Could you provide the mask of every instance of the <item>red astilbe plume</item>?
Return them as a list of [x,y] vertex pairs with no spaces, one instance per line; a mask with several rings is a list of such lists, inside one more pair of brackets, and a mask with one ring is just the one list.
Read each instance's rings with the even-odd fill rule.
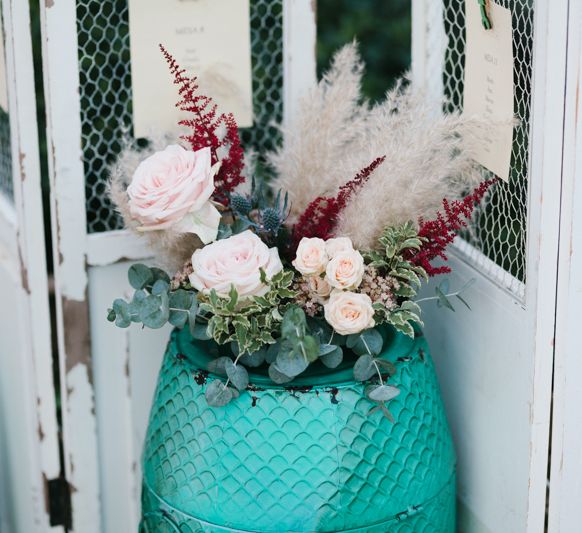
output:
[[310,238],[317,237],[324,239],[332,237],[333,231],[337,223],[339,215],[355,192],[361,188],[367,181],[376,168],[384,162],[385,155],[374,160],[371,164],[360,171],[356,176],[341,187],[337,195],[331,198],[319,196],[311,202],[293,227],[292,249],[289,251],[293,254],[302,238],[306,237]]
[[[223,148],[227,154],[221,159],[221,166],[215,178],[215,190],[213,198],[224,205],[228,205],[229,195],[237,186],[246,180],[242,174],[244,163],[244,152],[242,148],[236,121],[232,113],[217,113],[217,106],[210,97],[197,94],[198,86],[196,77],[187,77],[172,55],[160,44],[160,48],[169,66],[170,71],[174,78],[174,84],[178,85],[181,100],[175,105],[182,111],[194,114],[194,118],[181,120],[178,124],[192,129],[192,133],[181,138],[189,142],[194,151],[207,147],[211,148],[213,165],[218,162],[218,150]],[[219,137],[218,132],[223,126],[224,130],[224,137]]]
[[423,268],[429,276],[450,273],[451,269],[446,265],[435,267],[430,264],[432,260],[440,258],[447,262],[448,258],[445,252],[448,245],[452,243],[458,231],[467,226],[467,223],[471,218],[475,208],[481,201],[488,190],[498,179],[485,180],[471,193],[461,200],[455,200],[450,203],[447,199],[443,199],[443,212],[438,212],[436,218],[428,221],[419,219],[419,237],[426,239],[420,250],[413,253],[409,258],[414,264]]

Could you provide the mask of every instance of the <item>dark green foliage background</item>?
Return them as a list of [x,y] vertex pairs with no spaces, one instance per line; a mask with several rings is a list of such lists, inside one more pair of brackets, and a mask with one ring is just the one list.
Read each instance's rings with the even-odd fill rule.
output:
[[411,58],[411,0],[317,0],[318,36],[317,55],[319,75],[326,69],[334,52],[346,43],[356,38],[360,44],[360,50],[367,67],[363,85],[364,94],[374,101],[380,99],[391,86],[394,80],[409,69]]

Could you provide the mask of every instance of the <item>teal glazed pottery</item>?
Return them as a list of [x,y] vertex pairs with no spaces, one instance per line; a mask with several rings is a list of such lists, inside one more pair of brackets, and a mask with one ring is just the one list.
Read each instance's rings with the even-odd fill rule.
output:
[[203,395],[207,384],[218,378],[204,370],[217,346],[192,340],[187,330],[173,332],[165,355],[154,400],[143,454],[142,533],[283,532],[326,532],[455,533],[455,455],[433,365],[425,338],[419,333],[414,340],[389,330],[382,357],[395,363],[398,373],[390,380],[402,393],[388,404],[395,421],[391,422],[380,412],[369,413],[373,405],[364,397],[362,384],[353,381],[350,361],[333,371],[316,365],[290,387],[277,386],[259,372],[252,374],[249,390],[223,408],[209,407]]

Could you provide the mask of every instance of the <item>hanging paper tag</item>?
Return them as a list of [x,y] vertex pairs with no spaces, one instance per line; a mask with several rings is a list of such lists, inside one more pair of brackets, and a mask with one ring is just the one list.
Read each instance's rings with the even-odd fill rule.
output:
[[4,42],[4,36],[1,18],[0,21],[0,108],[7,113],[9,109],[8,98],[7,76],[6,69],[6,62]]
[[160,43],[172,54],[180,66],[186,70],[186,74],[197,76],[200,87],[199,93],[212,97],[221,112],[234,114],[240,128],[252,126],[252,92],[249,0],[129,0],[129,16],[133,101],[134,134],[136,138],[147,136],[153,132],[164,133],[176,130],[177,121],[189,115],[176,109],[175,104],[179,99],[177,86],[173,84],[173,76],[169,73],[168,66],[158,47]]
[[488,4],[488,12],[493,28],[487,31],[483,26],[478,0],[466,0],[466,52],[464,98],[464,113],[470,116],[482,117],[492,124],[483,134],[476,161],[504,180],[509,181],[513,138],[514,96],[513,65],[512,15],[510,10],[502,7],[492,1]]

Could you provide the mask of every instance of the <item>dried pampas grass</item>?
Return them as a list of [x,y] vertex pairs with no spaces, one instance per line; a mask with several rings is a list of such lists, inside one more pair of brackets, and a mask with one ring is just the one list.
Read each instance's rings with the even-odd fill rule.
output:
[[190,259],[194,251],[202,246],[202,243],[195,234],[180,234],[165,230],[157,231],[150,231],[142,233],[137,231],[138,224],[131,216],[128,203],[128,196],[126,190],[139,164],[145,159],[154,153],[165,149],[170,144],[176,144],[175,137],[164,136],[148,139],[148,148],[140,148],[126,135],[123,142],[123,147],[117,161],[109,167],[110,177],[108,187],[108,194],[123,219],[126,228],[135,232],[142,238],[146,239],[155,257],[157,265],[172,272],[177,271]]
[[457,114],[442,114],[442,102],[431,101],[407,79],[400,80],[382,103],[372,106],[361,99],[360,86],[363,68],[355,43],[343,47],[336,55],[330,70],[302,102],[299,114],[285,135],[284,146],[269,158],[277,173],[273,186],[289,191],[293,203],[292,214],[296,219],[316,196],[332,196],[345,183],[377,157],[386,156],[384,163],[378,167],[364,186],[350,201],[341,214],[335,234],[350,237],[357,249],[375,248],[379,236],[386,226],[410,220],[417,221],[419,217],[432,217],[441,206],[443,198],[455,198],[482,179],[479,167],[473,160],[481,128],[485,126],[484,122]]

